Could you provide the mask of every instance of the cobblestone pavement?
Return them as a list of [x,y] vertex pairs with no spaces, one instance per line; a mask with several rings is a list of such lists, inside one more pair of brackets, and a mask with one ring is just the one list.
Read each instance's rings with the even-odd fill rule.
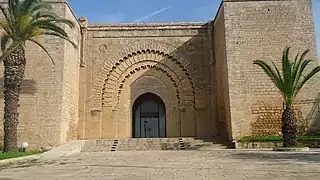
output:
[[153,179],[170,180],[168,179],[203,180],[216,180],[221,179],[240,180],[245,179],[260,180],[274,180],[295,179],[299,180],[310,179],[319,179],[320,175],[320,153],[288,153],[256,151],[232,151],[220,150],[218,151],[163,151],[117,152],[95,153],[82,153],[52,161],[36,161],[24,163],[7,165],[0,167],[0,180],[10,179],[11,178],[15,180],[21,179],[44,180],[67,180],[74,179],[78,180],[91,179],[109,179],[122,180],[127,179],[132,180]]

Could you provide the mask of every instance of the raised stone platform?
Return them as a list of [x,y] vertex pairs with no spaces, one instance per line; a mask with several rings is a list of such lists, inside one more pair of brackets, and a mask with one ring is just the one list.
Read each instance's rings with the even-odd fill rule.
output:
[[309,151],[309,147],[277,147],[273,148],[273,151],[278,151],[293,152],[305,152]]
[[160,150],[201,150],[220,149],[224,149],[228,146],[222,141],[216,138],[207,138],[203,139],[191,138],[125,138],[127,139],[104,140],[86,140],[81,152],[96,152],[119,151],[139,151]]

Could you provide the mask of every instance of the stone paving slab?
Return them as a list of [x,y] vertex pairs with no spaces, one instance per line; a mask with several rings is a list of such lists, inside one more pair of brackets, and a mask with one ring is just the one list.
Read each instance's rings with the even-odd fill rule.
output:
[[31,161],[35,159],[40,159],[41,157],[41,155],[37,154],[33,155],[25,156],[14,158],[12,158],[0,160],[0,166],[3,165],[14,163],[17,163],[27,161]]
[[260,151],[236,151],[238,150],[222,151],[218,150],[216,151],[149,151],[86,153],[81,153],[66,157],[61,157],[57,159],[48,161],[43,160],[21,164],[12,165],[4,167],[0,167],[0,179],[9,178],[16,180],[24,179],[41,180],[69,180],[74,179],[81,180],[90,179],[122,180],[126,179],[131,180],[153,179],[166,180],[172,179],[179,180],[217,180],[221,179],[232,180],[242,180],[246,179],[259,180],[310,180],[318,179],[320,176],[320,152],[302,153],[291,153]]
[[53,148],[53,149],[42,154],[41,155],[42,159],[49,160],[65,157],[75,154],[80,153],[85,143],[85,140],[79,140],[75,141],[72,141],[59,147]]

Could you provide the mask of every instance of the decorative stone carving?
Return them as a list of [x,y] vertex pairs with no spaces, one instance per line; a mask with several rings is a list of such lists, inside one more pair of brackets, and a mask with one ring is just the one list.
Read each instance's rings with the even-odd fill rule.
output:
[[[143,49],[143,50],[131,53],[115,62],[113,67],[109,71],[105,80],[102,91],[101,98],[101,106],[112,106],[109,104],[115,101],[116,105],[119,101],[120,94],[126,80],[137,71],[144,69],[153,68],[166,74],[173,83],[176,88],[177,86],[178,100],[180,101],[179,91],[178,84],[183,84],[183,86],[189,86],[187,87],[180,87],[183,89],[190,89],[190,93],[187,94],[192,94],[192,103],[195,108],[195,88],[190,74],[186,67],[179,60],[168,54],[157,50]],[[142,61],[149,61],[154,63],[158,63],[162,64],[175,73],[179,73],[180,77],[179,78],[179,82],[176,82],[173,78],[166,70],[155,65],[150,64],[141,66],[137,66],[134,71],[126,72],[128,68]],[[115,93],[110,93],[110,96],[106,97],[105,94],[107,87]],[[112,78],[117,78],[116,82],[111,84],[107,85],[110,80],[113,81]],[[121,65],[124,69],[119,68]],[[146,60],[148,59],[156,59],[154,60]],[[188,84],[180,82],[188,82]],[[116,99],[113,98],[116,94]]]
[[99,51],[104,52],[106,52],[108,47],[106,44],[103,44],[99,46]]

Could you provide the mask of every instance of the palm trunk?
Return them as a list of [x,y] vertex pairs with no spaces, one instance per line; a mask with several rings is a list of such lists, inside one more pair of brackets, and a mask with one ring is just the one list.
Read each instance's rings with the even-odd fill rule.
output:
[[19,96],[20,92],[26,64],[25,51],[23,46],[18,47],[8,58],[4,60],[4,68],[5,66],[4,73],[4,111],[4,152],[9,152],[17,150],[17,129],[19,122],[19,110],[18,112],[19,104]]
[[282,125],[283,143],[283,147],[286,147],[297,146],[297,126],[295,116],[295,114],[292,107],[290,106],[286,106],[286,108],[283,113],[282,116]]

